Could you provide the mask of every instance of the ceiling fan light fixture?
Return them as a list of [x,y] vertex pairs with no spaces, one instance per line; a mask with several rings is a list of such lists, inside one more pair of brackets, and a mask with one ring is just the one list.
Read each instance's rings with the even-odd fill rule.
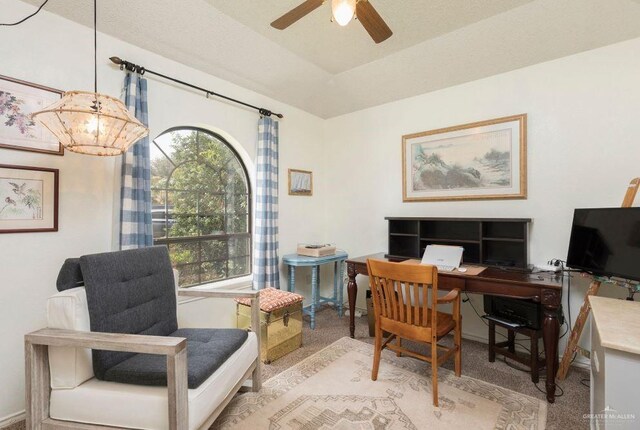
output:
[[333,17],[338,24],[342,26],[346,26],[350,22],[353,17],[355,13],[356,7],[356,0],[332,0],[332,11]]

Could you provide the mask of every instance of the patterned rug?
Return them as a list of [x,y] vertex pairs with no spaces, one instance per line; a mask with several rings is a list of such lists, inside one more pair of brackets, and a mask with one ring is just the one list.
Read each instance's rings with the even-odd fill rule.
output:
[[323,430],[328,429],[348,430],[443,429],[498,429],[513,430],[520,429],[541,430],[545,428],[547,412],[546,403],[532,397],[465,376],[458,378],[452,371],[439,368],[439,408],[432,406],[430,371],[428,365],[412,358],[398,357],[387,349],[383,353],[377,382],[370,379],[373,351],[372,345],[345,337],[267,381],[259,393],[246,393],[236,397],[214,424],[213,429]]

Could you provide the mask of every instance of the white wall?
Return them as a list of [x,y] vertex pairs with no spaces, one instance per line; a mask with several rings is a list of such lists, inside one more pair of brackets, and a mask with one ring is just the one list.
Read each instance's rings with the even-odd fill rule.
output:
[[[630,180],[639,175],[640,145],[640,87],[637,80],[640,74],[640,39],[630,41],[595,50],[334,118],[325,121],[326,159],[326,189],[330,191],[331,204],[327,206],[327,239],[337,242],[355,256],[387,250],[387,223],[384,216],[503,217],[532,218],[530,242],[530,263],[542,263],[552,258],[566,259],[573,209],[579,207],[619,206]],[[528,200],[402,203],[401,135],[521,113],[528,113],[528,169],[529,189]],[[466,336],[487,338],[487,330],[465,303],[463,328]],[[584,281],[577,279],[572,290],[572,318],[576,317],[585,293]],[[602,294],[613,295],[622,293],[618,287],[605,286]],[[482,313],[482,299],[473,297],[476,307]],[[365,306],[360,293],[358,307]],[[363,277],[358,284],[364,286],[367,280]]]
[[[0,385],[3,393],[0,397],[0,420],[24,409],[23,334],[45,326],[45,299],[55,292],[55,278],[64,259],[88,253],[108,251],[115,246],[112,239],[113,212],[117,212],[117,195],[114,202],[114,177],[119,175],[120,159],[82,156],[67,152],[63,157],[0,149],[0,163],[60,168],[60,207],[59,232],[53,233],[0,235],[0,286],[3,290],[0,302],[0,336],[3,340],[0,350]],[[322,120],[297,109],[176,63],[113,38],[98,34],[99,91],[119,97],[124,74],[108,61],[108,57],[115,55],[245,101],[284,113],[285,119],[280,122],[280,172],[281,176],[280,203],[280,252],[291,252],[299,240],[322,240],[324,179],[320,171],[321,164]],[[91,90],[93,83],[92,30],[44,11],[36,17],[17,27],[3,27],[0,32],[0,74],[64,90]],[[253,160],[255,156],[258,114],[234,105],[207,99],[203,96],[149,77],[149,119],[152,138],[171,127],[182,125],[203,125],[223,130],[239,142]],[[314,170],[314,198],[292,197],[286,193],[286,172],[289,167]],[[2,19],[7,21],[27,15],[34,8],[13,0],[0,0]],[[202,311],[207,308],[203,302],[184,306]],[[229,302],[225,308],[233,309]]]
[[[284,113],[287,117],[281,123],[280,254],[294,251],[297,241],[333,241],[354,256],[385,250],[387,243],[385,216],[532,217],[530,260],[534,263],[565,257],[572,211],[576,207],[619,205],[628,181],[637,175],[640,93],[637,81],[640,71],[640,39],[634,40],[324,121],[304,112],[181,65],[108,36],[99,35],[99,67],[100,91],[118,96],[123,75],[106,60],[115,55],[241,99]],[[119,159],[95,158],[67,153],[64,158],[0,149],[0,163],[60,168],[60,231],[56,233],[0,235],[0,286],[4,289],[0,307],[0,386],[5,394],[0,397],[0,420],[23,410],[23,334],[45,325],[44,306],[46,298],[55,291],[54,280],[64,258],[113,249],[112,225],[117,203],[113,191],[114,177],[119,174]],[[401,193],[401,135],[518,113],[528,113],[529,199],[518,201],[403,203]],[[92,46],[90,29],[44,12],[21,26],[0,29],[0,74],[63,89],[92,89]],[[151,137],[177,125],[203,125],[223,130],[240,143],[252,159],[255,155],[257,114],[149,78],[149,100]],[[299,168],[314,171],[314,194],[313,198],[286,195],[286,168]],[[200,318],[206,312],[229,323],[231,303],[215,310],[202,301],[184,306]],[[25,15],[34,9],[14,0],[0,0],[0,9],[8,21]],[[465,335],[486,338],[486,330],[465,304]],[[583,284],[572,289],[573,318],[577,315],[585,288]],[[298,285],[305,284],[307,271],[300,271]],[[611,287],[604,287],[605,295],[620,294]]]

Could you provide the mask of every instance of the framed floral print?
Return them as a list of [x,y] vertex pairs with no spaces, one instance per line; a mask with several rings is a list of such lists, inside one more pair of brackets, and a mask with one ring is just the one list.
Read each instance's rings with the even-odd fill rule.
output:
[[501,199],[527,199],[526,128],[526,114],[512,116],[406,135],[402,139],[403,193],[403,202],[426,201]]
[[40,110],[61,98],[63,92],[55,89],[0,75],[0,149],[4,148],[58,155],[64,155],[64,149],[60,142],[47,130],[33,121],[30,116],[34,112]]
[[6,165],[0,164],[0,233],[50,232],[58,230],[58,201],[59,171],[54,169],[35,167]]

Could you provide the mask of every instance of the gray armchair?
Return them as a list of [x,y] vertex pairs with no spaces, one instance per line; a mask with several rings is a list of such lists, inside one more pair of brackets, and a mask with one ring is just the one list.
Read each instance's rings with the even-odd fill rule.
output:
[[163,246],[143,249],[91,255],[79,258],[77,273],[82,273],[84,287],[77,287],[77,281],[68,284],[72,287],[49,297],[47,309],[49,327],[25,336],[27,429],[79,428],[86,429],[127,428],[156,429],[207,429],[246,381],[251,378],[251,390],[260,390],[259,334],[259,296],[255,291],[189,290],[178,289],[178,295],[217,298],[247,297],[252,299],[252,329],[250,333],[237,329],[180,329],[177,325],[176,288],[167,250]]

